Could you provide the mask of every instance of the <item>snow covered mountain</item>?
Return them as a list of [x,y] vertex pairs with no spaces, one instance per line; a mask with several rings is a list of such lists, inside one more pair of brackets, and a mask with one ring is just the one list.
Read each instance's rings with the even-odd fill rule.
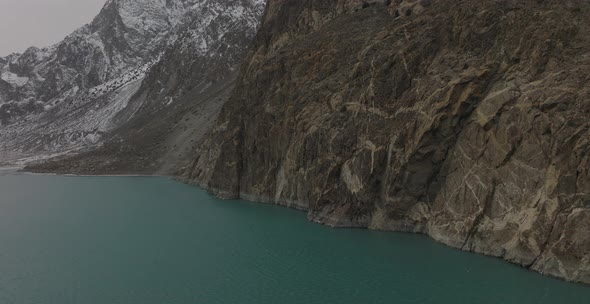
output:
[[198,85],[201,90],[228,78],[232,71],[236,70],[243,53],[254,35],[264,8],[263,0],[109,0],[91,23],[80,28],[56,45],[42,49],[31,47],[21,54],[13,54],[0,59],[0,162],[14,162],[18,159],[46,157],[96,146],[112,136],[112,132],[148,109],[155,110],[174,105],[176,100]]

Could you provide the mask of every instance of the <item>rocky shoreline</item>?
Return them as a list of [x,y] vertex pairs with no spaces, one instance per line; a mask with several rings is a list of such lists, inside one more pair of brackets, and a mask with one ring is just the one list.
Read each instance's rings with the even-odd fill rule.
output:
[[307,210],[311,220],[329,225],[424,233],[444,244],[467,251],[499,257],[541,273],[575,282],[590,283],[590,112],[590,88],[582,85],[590,78],[590,24],[585,16],[589,6],[586,1],[444,1],[318,1],[302,2],[270,0],[250,55],[243,66],[236,87],[212,130],[196,153],[196,160],[184,170],[183,177],[224,197],[252,198],[284,205],[283,201]]
[[235,195],[218,189],[210,188],[205,185],[196,183],[181,177],[172,177],[177,181],[203,189],[207,191],[212,195],[218,198],[226,200],[242,200],[255,203],[268,204],[276,205],[300,211],[306,212],[308,221],[335,229],[344,228],[357,228],[364,229],[387,232],[396,232],[418,234],[424,235],[437,242],[452,248],[463,251],[467,251],[476,254],[480,254],[491,257],[499,258],[533,272],[537,272],[543,275],[558,279],[580,284],[590,286],[590,282],[573,280],[549,273],[544,273],[533,268],[529,265],[515,263],[491,252],[478,252],[464,249],[460,246],[455,246],[438,238],[433,237],[419,227],[401,224],[396,226],[391,226],[388,228],[376,227],[372,227],[366,223],[356,223],[348,222],[339,218],[331,218],[323,217],[311,214],[308,209],[309,203],[291,201],[275,202],[271,197],[262,197],[255,195],[250,195],[246,193],[242,193]]

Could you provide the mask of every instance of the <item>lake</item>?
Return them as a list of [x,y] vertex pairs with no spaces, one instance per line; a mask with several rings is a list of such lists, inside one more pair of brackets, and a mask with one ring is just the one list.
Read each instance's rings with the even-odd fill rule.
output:
[[492,303],[497,304],[590,303],[590,287],[564,282],[537,274],[497,259],[451,249],[420,235],[380,232],[357,229],[333,229],[308,222],[304,213],[277,206],[237,201],[223,201],[209,195],[203,190],[164,178],[134,177],[72,177],[17,175],[0,176],[0,304],[84,304],[287,303],[421,303]]

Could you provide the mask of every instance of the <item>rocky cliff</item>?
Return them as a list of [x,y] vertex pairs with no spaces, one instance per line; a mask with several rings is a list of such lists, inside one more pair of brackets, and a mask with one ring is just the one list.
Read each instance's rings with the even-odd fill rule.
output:
[[182,172],[186,178],[222,196],[274,203],[308,210],[309,219],[326,225],[424,233],[441,242],[460,249],[496,256],[545,274],[579,282],[590,283],[590,17],[590,2],[583,0],[431,0],[363,1],[351,0],[270,0],[255,44],[241,70],[237,85],[210,134],[196,153],[197,159]]

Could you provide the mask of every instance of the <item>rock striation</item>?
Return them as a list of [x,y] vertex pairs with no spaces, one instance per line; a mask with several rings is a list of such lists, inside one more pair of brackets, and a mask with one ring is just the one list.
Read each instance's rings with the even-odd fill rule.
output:
[[234,91],[204,143],[194,153],[196,160],[182,171],[183,177],[225,198],[240,198],[284,205],[306,210],[310,220],[336,227],[367,227],[373,229],[424,233],[441,242],[460,249],[499,257],[539,272],[572,281],[590,283],[590,18],[590,2],[583,0],[501,0],[493,1],[459,0],[372,1],[340,0],[270,0],[254,45],[241,69]]

